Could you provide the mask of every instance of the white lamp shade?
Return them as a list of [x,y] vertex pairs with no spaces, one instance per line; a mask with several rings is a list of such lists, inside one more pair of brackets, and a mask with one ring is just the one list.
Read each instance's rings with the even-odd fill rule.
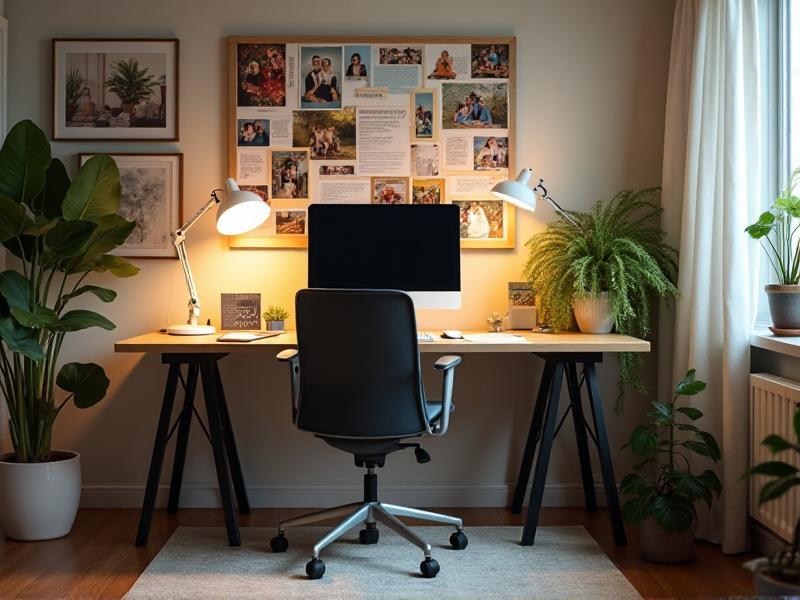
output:
[[521,171],[515,180],[509,180],[503,181],[495,185],[491,191],[493,195],[522,209],[530,211],[535,211],[536,205],[536,196],[534,190],[527,184],[532,175],[532,171],[526,168]]
[[227,178],[225,186],[225,195],[218,208],[217,219],[217,231],[224,235],[238,235],[249,231],[259,226],[269,217],[271,210],[268,204],[259,196],[252,192],[240,190],[238,184],[231,178]]

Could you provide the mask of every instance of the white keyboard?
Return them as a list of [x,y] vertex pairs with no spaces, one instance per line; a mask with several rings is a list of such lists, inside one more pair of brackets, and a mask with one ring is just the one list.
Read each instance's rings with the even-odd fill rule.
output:
[[434,341],[434,337],[431,333],[427,332],[417,332],[417,338],[418,342],[432,342]]

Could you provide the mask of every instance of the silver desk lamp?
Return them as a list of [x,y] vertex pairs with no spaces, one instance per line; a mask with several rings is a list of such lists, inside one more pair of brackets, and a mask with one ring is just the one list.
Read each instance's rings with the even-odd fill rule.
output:
[[200,303],[188,259],[185,246],[186,233],[196,222],[214,206],[219,205],[216,227],[219,233],[225,235],[238,235],[256,228],[268,218],[271,210],[268,204],[255,193],[241,190],[232,177],[226,180],[224,198],[220,199],[217,194],[220,190],[212,190],[210,200],[202,207],[183,225],[170,236],[175,247],[183,269],[189,294],[188,311],[188,318],[186,323],[171,325],[166,329],[168,333],[174,335],[212,335],[216,330],[214,326],[200,324]]
[[543,179],[539,179],[536,186],[531,187],[530,182],[533,173],[530,168],[525,168],[519,174],[515,180],[508,180],[500,182],[493,187],[491,191],[493,195],[518,207],[532,212],[536,210],[537,193],[553,207],[556,212],[573,225],[578,225],[576,221],[553,199],[549,195],[543,184]]

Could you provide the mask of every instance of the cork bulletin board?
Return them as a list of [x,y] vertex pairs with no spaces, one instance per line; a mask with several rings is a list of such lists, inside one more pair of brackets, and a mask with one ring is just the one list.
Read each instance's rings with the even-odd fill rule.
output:
[[514,248],[514,206],[494,198],[489,192],[493,185],[514,173],[515,151],[515,37],[229,37],[229,171],[242,187],[258,193],[273,207],[268,221],[250,234],[228,238],[231,248],[279,248],[307,246],[307,206],[313,203],[390,203],[413,204],[454,203],[460,206],[462,248]]

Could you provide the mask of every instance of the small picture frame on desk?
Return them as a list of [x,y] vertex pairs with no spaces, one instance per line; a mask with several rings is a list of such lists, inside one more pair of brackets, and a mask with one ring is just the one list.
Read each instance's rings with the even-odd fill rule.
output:
[[509,316],[509,328],[515,330],[531,330],[535,328],[537,324],[537,309],[535,305],[535,294],[528,282],[508,282]]
[[221,293],[221,330],[261,330],[261,293]]

